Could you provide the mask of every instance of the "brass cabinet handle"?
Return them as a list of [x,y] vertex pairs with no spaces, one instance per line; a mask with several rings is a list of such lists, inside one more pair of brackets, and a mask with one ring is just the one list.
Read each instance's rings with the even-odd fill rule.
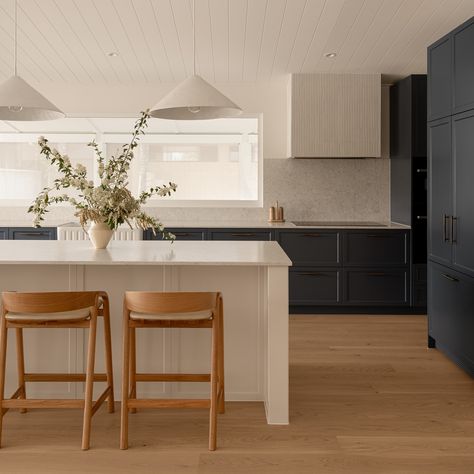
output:
[[45,231],[35,232],[21,231],[18,231],[14,232],[14,235],[32,236],[36,237],[37,236],[48,236],[50,235],[49,232]]
[[175,231],[174,235],[177,237],[186,237],[192,235],[189,233],[176,233]]
[[370,276],[375,276],[373,277],[382,276],[386,276],[386,273],[384,272],[368,272],[367,275]]
[[459,279],[456,278],[450,275],[444,273],[440,274],[445,278],[449,280],[450,281],[455,282],[459,282]]
[[367,236],[370,238],[386,238],[391,236],[387,234],[383,234],[381,233],[379,234],[368,234]]
[[306,234],[302,234],[302,236],[307,237],[321,237],[321,234],[317,233],[304,233]]
[[298,276],[324,276],[325,274],[321,272],[299,272],[295,274]]
[[449,231],[448,233],[450,226],[451,228],[452,224],[450,225],[451,216],[444,214],[443,219],[443,241],[446,242],[451,242],[451,237]]
[[232,233],[231,236],[236,237],[249,237],[256,236],[256,234],[254,233]]
[[458,218],[453,216],[451,219],[451,243],[457,243],[457,228]]

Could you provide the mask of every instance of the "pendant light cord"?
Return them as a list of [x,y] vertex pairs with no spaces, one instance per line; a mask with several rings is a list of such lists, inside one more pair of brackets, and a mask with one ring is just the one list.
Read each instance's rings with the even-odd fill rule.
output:
[[15,23],[14,36],[14,76],[17,76],[17,18],[18,14],[17,11],[18,7],[17,4],[17,0],[15,0],[14,5],[14,19]]
[[193,33],[193,75],[196,75],[196,42],[195,21],[195,0],[192,0],[192,13]]

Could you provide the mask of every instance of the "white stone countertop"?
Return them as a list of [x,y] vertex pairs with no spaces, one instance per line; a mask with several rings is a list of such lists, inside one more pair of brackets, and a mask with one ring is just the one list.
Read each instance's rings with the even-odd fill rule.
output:
[[[270,223],[266,221],[226,221],[222,220],[206,221],[169,221],[163,220],[164,227],[177,228],[251,228],[274,229],[303,229],[307,228],[360,229],[378,229],[382,230],[387,229],[410,229],[410,226],[393,222],[380,222],[381,225],[336,225],[332,226],[327,224],[314,226],[307,225],[303,226],[297,226],[291,221],[287,221],[283,223]],[[31,221],[0,221],[0,227],[32,227]],[[48,227],[71,226],[76,227],[80,224],[72,222],[67,223],[61,222],[47,222],[43,223],[43,227]]]
[[264,241],[176,241],[172,243],[168,241],[111,241],[107,249],[101,250],[94,249],[90,241],[25,241],[1,240],[0,245],[0,264],[44,264],[99,265],[209,265],[232,266],[292,266],[290,260],[277,242]]
[[287,221],[283,223],[270,223],[266,221],[222,221],[217,220],[213,221],[163,221],[165,227],[190,228],[251,228],[274,229],[294,229],[317,228],[356,229],[405,229],[410,229],[410,226],[405,225],[393,222],[380,222],[380,225],[336,225],[332,226],[325,223],[325,225],[309,226],[311,225],[299,226],[295,225],[292,221]]

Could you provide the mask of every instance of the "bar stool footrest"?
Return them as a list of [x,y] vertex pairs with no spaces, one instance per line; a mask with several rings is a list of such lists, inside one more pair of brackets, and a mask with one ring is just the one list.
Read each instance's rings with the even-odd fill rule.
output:
[[135,380],[138,382],[210,382],[210,374],[189,374],[169,373],[163,374],[141,373],[137,373],[135,376]]
[[127,403],[127,408],[210,408],[210,399],[129,399]]
[[84,408],[84,400],[72,399],[11,399],[7,400],[2,400],[2,408],[12,409],[25,408]]
[[[60,373],[25,373],[24,378],[25,382],[85,382],[86,378],[86,374],[80,373],[76,374]],[[94,374],[93,379],[95,381],[101,381],[103,382],[107,381],[107,375],[102,373],[98,374]]]

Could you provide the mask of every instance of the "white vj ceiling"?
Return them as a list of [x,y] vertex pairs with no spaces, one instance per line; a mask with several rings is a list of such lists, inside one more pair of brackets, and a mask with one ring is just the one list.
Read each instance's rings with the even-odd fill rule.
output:
[[[474,0],[196,0],[197,71],[207,79],[216,82],[249,82],[272,79],[289,72],[379,72],[390,77],[426,72],[426,46],[474,14]],[[192,72],[192,33],[191,0],[19,0],[19,74],[32,83],[130,84],[180,81]],[[13,0],[0,0],[0,81],[12,75],[13,53]],[[334,59],[325,58],[325,53],[337,52]]]

